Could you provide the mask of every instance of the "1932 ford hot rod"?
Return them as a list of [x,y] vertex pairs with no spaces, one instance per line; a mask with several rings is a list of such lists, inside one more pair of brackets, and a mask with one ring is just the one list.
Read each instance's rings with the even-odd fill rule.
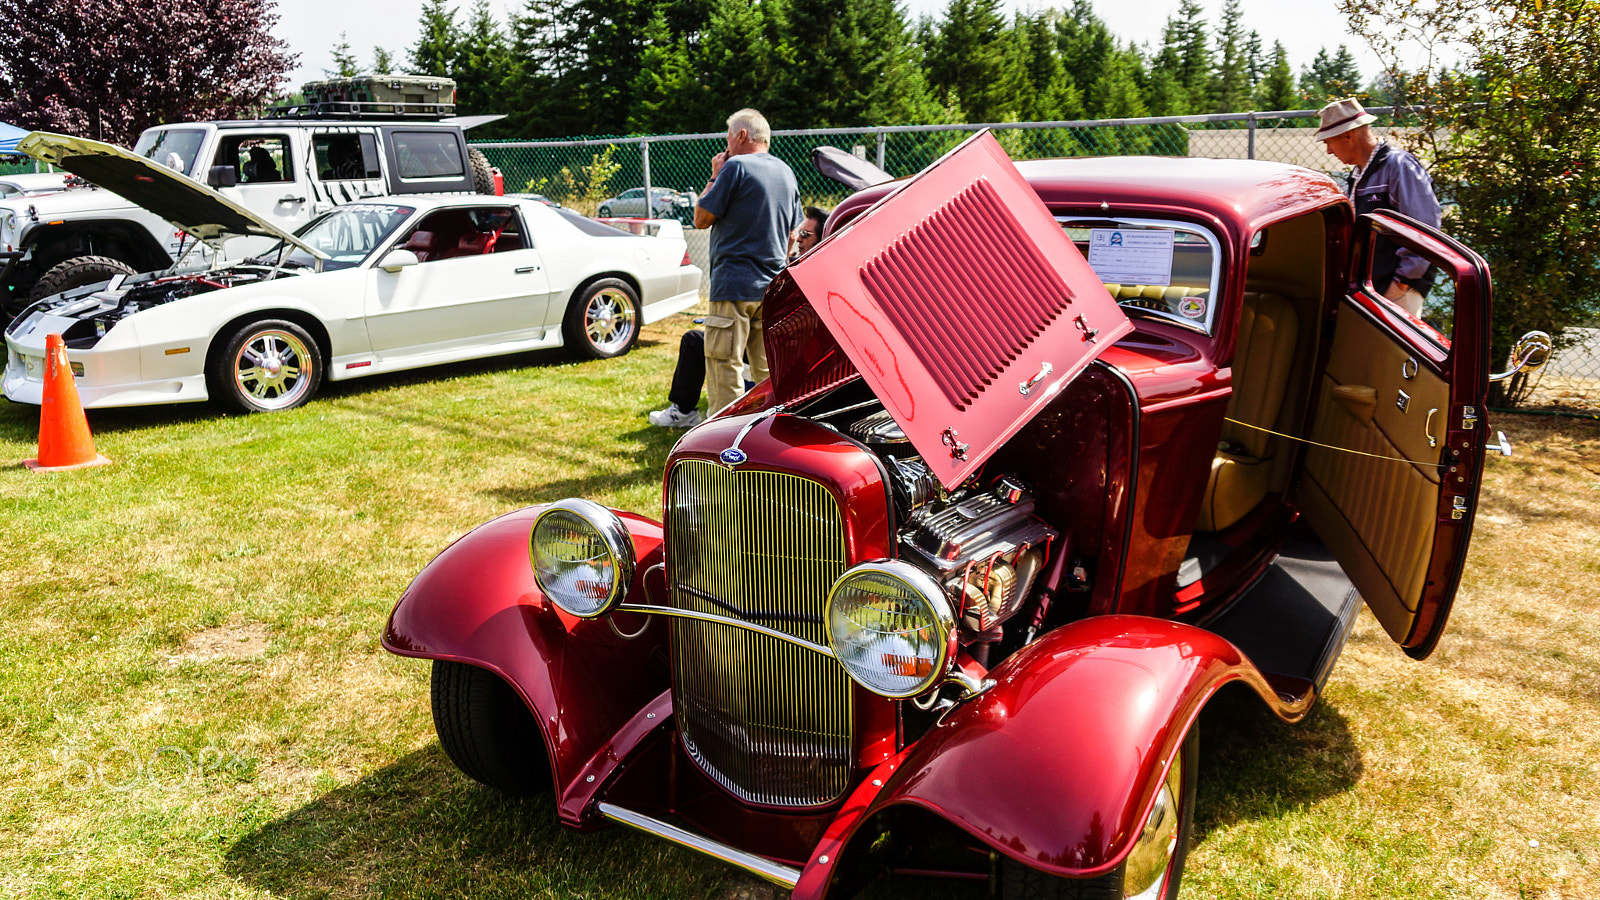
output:
[[[383,644],[397,654],[433,659],[433,716],[445,752],[472,778],[514,792],[553,786],[561,821],[580,830],[618,821],[716,856],[809,897],[843,896],[880,871],[991,878],[1002,897],[1175,897],[1192,828],[1199,711],[1223,684],[1243,681],[1282,719],[1304,717],[1326,681],[1363,600],[1408,655],[1426,657],[1443,631],[1470,534],[1486,438],[1490,273],[1471,250],[1400,215],[1360,218],[1327,176],[1285,164],[1197,159],[1074,159],[1011,163],[992,136],[978,134],[915,178],[858,193],[839,208],[827,240],[783,271],[764,297],[770,380],[681,439],[666,464],[662,524],[577,498],[514,512],[480,526],[444,551],[410,584],[390,618]],[[1429,257],[1442,277],[1420,319],[1375,295],[1366,272],[1380,240]]]

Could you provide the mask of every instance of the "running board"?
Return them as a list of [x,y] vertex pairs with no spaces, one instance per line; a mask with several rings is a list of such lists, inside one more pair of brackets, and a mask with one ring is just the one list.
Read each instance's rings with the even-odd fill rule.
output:
[[801,874],[799,869],[772,862],[762,857],[745,852],[658,820],[609,803],[600,802],[597,809],[604,817],[709,856],[745,870],[775,884],[791,890],[798,884]]

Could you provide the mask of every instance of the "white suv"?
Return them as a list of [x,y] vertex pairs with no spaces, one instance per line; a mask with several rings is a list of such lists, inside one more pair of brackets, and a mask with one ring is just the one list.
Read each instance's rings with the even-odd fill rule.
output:
[[[370,196],[415,193],[494,192],[493,175],[483,154],[466,146],[464,128],[483,120],[398,121],[283,117],[249,121],[179,123],[147,129],[133,151],[213,188],[289,232],[331,207]],[[0,306],[9,318],[35,299],[119,275],[169,267],[188,237],[143,208],[139,197],[124,197],[88,184],[45,194],[0,199]],[[69,140],[38,132],[22,141],[20,150],[54,164],[71,153]]]

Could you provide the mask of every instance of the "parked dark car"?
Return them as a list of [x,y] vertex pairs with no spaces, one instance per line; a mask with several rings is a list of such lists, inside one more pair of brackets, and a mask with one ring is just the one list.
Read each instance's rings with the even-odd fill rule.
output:
[[[1068,159],[1011,163],[991,136],[978,135],[913,179],[873,187],[840,205],[824,242],[783,271],[764,297],[770,381],[681,438],[666,463],[661,523],[577,498],[521,510],[485,523],[442,552],[403,593],[382,640],[391,652],[433,660],[432,710],[443,748],[466,774],[507,792],[553,789],[560,821],[579,830],[617,821],[729,861],[806,897],[843,896],[882,873],[987,878],[999,897],[1175,897],[1193,831],[1199,712],[1222,685],[1240,681],[1285,721],[1303,718],[1325,685],[1363,600],[1404,653],[1424,659],[1443,632],[1472,527],[1486,437],[1490,279],[1483,261],[1456,241],[1397,215],[1360,217],[1326,175],[1283,164],[1202,159]],[[1446,277],[1429,323],[1380,298],[1365,276],[1376,240],[1396,241],[1432,259]]]

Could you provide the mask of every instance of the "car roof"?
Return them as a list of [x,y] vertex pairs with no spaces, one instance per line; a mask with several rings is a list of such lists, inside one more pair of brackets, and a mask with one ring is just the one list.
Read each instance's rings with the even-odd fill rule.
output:
[[1100,206],[1109,214],[1119,213],[1119,208],[1190,210],[1209,215],[1237,234],[1247,236],[1271,222],[1344,202],[1344,194],[1327,174],[1295,165],[1256,160],[1156,157],[1087,157],[1018,161],[1016,166],[1047,205]]

